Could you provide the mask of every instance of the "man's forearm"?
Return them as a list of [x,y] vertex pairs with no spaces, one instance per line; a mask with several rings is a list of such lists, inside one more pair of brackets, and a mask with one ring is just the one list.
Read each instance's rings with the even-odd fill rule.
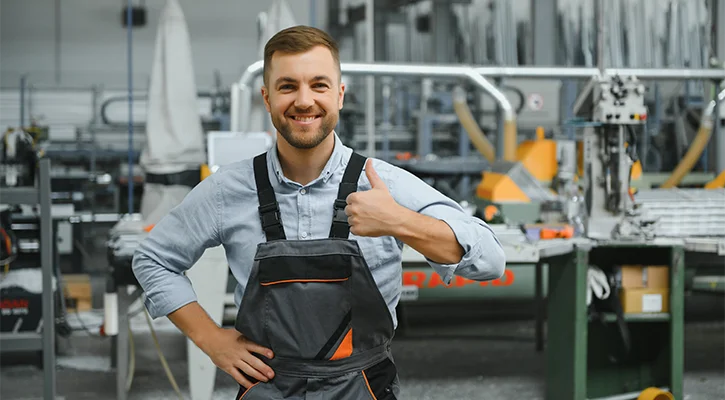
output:
[[170,321],[201,349],[204,350],[205,344],[219,328],[219,327],[208,315],[198,302],[192,302],[167,315]]
[[394,226],[392,235],[420,253],[432,261],[441,264],[454,264],[460,262],[464,254],[464,250],[457,240],[454,233],[448,224],[441,220],[424,215],[408,209],[404,207],[400,207],[401,219],[401,223]]

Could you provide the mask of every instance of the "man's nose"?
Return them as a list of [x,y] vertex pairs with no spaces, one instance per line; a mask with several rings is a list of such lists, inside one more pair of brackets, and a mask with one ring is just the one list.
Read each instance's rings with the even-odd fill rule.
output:
[[295,107],[302,109],[306,109],[314,105],[314,100],[313,95],[310,89],[306,87],[302,87],[297,91],[297,95],[295,101]]

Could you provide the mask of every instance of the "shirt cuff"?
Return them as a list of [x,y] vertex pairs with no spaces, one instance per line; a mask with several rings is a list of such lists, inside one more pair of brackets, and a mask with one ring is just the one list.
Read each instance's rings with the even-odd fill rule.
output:
[[197,297],[190,280],[184,275],[171,274],[165,277],[163,285],[154,288],[152,293],[147,292],[144,303],[151,317],[154,319],[165,316],[192,302],[197,301]]
[[473,245],[466,240],[466,233],[470,231],[469,224],[474,223],[466,220],[449,219],[445,221],[454,233],[457,240],[464,250],[464,254],[462,258],[458,263],[448,264],[439,264],[427,258],[426,259],[429,264],[439,275],[445,284],[450,284],[458,268],[467,266],[472,264],[474,260],[480,257],[481,247]]

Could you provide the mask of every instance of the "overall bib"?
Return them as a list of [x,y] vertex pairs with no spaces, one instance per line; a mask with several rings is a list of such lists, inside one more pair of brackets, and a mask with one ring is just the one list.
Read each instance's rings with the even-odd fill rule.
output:
[[286,240],[278,204],[269,180],[265,153],[254,158],[254,171],[259,201],[260,217],[267,241],[259,244],[252,269],[235,324],[236,329],[252,341],[271,349],[275,355],[273,359],[262,358],[275,372],[275,377],[268,382],[258,382],[248,389],[241,387],[236,400],[281,399],[316,399],[395,400],[399,391],[397,371],[390,353],[390,345],[394,332],[391,315],[356,241],[348,239],[349,227],[344,210],[347,196],[357,190],[357,183],[366,159],[354,152],[346,169],[333,208],[333,219],[329,238],[313,240]]

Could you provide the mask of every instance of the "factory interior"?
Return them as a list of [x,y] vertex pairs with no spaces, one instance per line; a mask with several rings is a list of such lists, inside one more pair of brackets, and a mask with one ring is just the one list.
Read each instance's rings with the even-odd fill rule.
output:
[[[151,319],[131,263],[135,252],[153,227],[191,188],[226,165],[259,155],[275,146],[276,132],[261,96],[264,44],[276,33],[295,24],[316,27],[330,34],[339,44],[342,80],[347,87],[335,132],[345,146],[408,171],[460,205],[465,212],[488,223],[504,250],[507,265],[501,278],[479,282],[456,276],[448,283],[409,245],[403,247],[397,327],[391,348],[400,381],[399,399],[725,400],[725,0],[37,0],[0,0],[0,126],[4,129],[0,157],[0,399],[212,400],[238,398],[239,383],[219,368],[166,317]],[[233,294],[237,285],[221,247],[209,248],[187,273],[202,307],[219,326],[233,328],[237,311]],[[198,167],[182,178],[173,168],[184,160]]]

